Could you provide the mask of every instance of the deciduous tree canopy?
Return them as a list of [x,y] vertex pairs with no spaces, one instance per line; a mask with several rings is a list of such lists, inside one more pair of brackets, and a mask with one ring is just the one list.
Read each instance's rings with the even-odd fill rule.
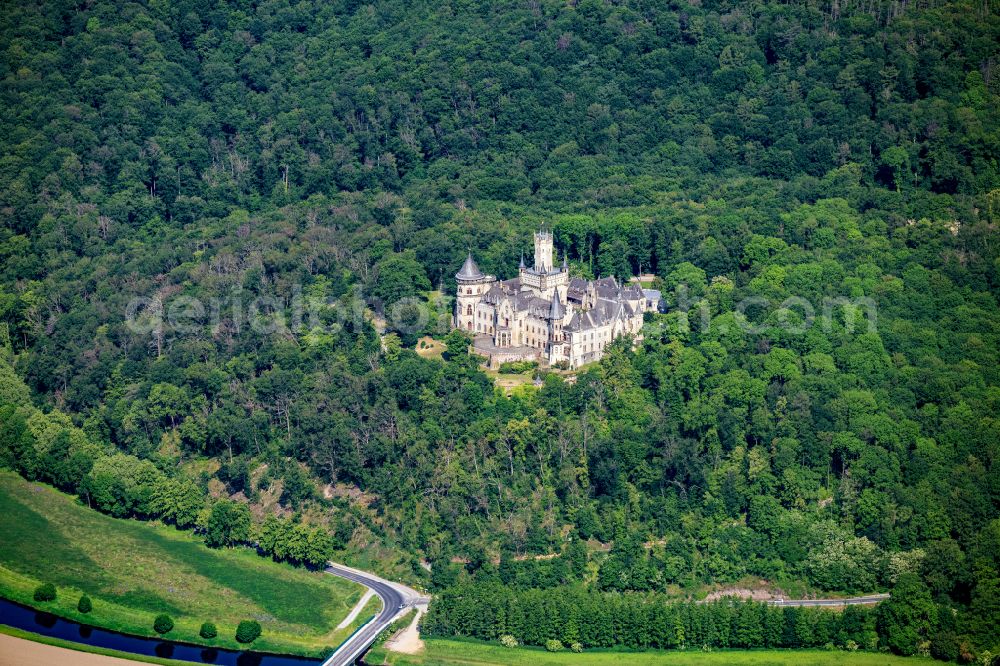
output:
[[[440,587],[506,584],[518,604],[548,605],[557,586],[587,586],[580,599],[668,625],[625,631],[599,625],[590,639],[568,621],[533,638],[498,621],[472,630],[438,614],[435,632],[588,645],[677,645],[711,630],[689,618],[718,612],[729,632],[703,639],[712,645],[869,645],[870,613],[846,629],[824,615],[720,604],[647,617],[645,596],[760,580],[818,591],[863,592],[901,588],[877,618],[883,646],[959,658],[997,651],[995,585],[1000,576],[1000,242],[1000,13],[990,1],[898,2],[464,2],[116,2],[68,2],[4,3],[0,17],[0,465],[74,493],[100,511],[199,529],[213,546],[249,545],[296,564],[320,565],[336,547],[347,557],[377,542],[405,563],[394,572]],[[653,275],[668,312],[650,315],[640,342],[618,341],[573,379],[541,372],[538,383],[500,391],[447,325],[453,276],[471,249],[485,272],[512,278],[532,232],[544,224],[576,277]]]

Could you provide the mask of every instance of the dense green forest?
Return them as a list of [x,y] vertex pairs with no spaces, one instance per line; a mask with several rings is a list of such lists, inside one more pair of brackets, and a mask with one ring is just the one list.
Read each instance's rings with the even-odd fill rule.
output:
[[[706,604],[665,602],[659,595],[637,595],[598,594],[574,589],[555,595],[536,590],[517,592],[496,583],[450,589],[439,596],[421,628],[427,635],[461,635],[487,640],[501,640],[508,635],[522,644],[544,646],[553,639],[567,648],[576,645],[578,649],[624,646],[634,649],[737,648],[803,648],[833,645],[850,650],[878,649],[877,614],[863,606],[851,606],[839,612],[816,608],[777,607],[755,602],[718,601]],[[883,632],[890,640],[896,638],[897,627],[883,627]],[[921,611],[918,602],[906,608]],[[923,600],[925,606],[931,605],[929,597]]]
[[[608,595],[621,610],[753,579],[809,591],[870,592],[905,585],[915,607],[886,605],[900,632],[879,631],[880,647],[965,660],[1000,651],[1000,101],[1000,6],[993,0],[733,2],[724,0],[351,2],[103,1],[5,3],[0,10],[0,391],[0,465],[51,483],[112,515],[156,518],[201,531],[212,546],[254,543],[277,559],[318,564],[333,550],[350,559],[376,543],[434,589],[488,590],[500,581],[514,606],[564,594]],[[575,276],[656,274],[668,313],[650,316],[639,345],[621,341],[572,381],[553,373],[508,394],[497,389],[446,322],[452,277],[471,248],[483,269],[509,278],[534,229],[548,225]],[[721,604],[670,611],[691,635],[704,636],[699,613],[778,615],[762,607]],[[824,643],[865,645],[876,615],[861,613],[852,627],[828,626]],[[433,631],[496,638],[503,626],[469,629],[440,602]],[[447,342],[443,358],[415,353],[423,334]],[[671,645],[665,634],[621,641],[603,637],[592,644]],[[792,632],[766,645],[813,645]]]

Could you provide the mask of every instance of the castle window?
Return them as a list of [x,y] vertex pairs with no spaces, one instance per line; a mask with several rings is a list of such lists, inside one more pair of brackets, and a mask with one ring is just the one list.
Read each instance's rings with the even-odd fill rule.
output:
[[467,308],[467,313],[468,315],[472,315],[473,313],[472,305],[468,305]]
[[472,288],[470,287],[468,288],[467,289],[467,294],[472,294],[473,292]]

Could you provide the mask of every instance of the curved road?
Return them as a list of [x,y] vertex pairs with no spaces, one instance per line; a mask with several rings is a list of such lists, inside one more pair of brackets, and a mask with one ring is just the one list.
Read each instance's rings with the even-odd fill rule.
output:
[[354,663],[364,653],[379,634],[402,612],[409,606],[427,605],[429,599],[418,592],[406,586],[386,580],[372,574],[330,562],[326,572],[364,585],[369,588],[382,600],[383,606],[381,611],[370,621],[352,635],[324,662],[322,666],[347,666]]
[[[430,599],[415,590],[401,584],[388,581],[373,574],[330,562],[326,572],[361,584],[369,588],[382,600],[383,606],[380,612],[370,621],[352,635],[324,662],[322,666],[349,666],[365,653],[377,636],[387,627],[408,607],[427,605]],[[889,594],[877,594],[843,599],[773,599],[765,603],[778,606],[841,606],[867,604],[875,604],[889,598]]]

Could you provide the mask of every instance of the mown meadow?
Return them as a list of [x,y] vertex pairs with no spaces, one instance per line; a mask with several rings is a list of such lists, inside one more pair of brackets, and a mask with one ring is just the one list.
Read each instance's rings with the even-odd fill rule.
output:
[[[234,635],[236,625],[245,618],[260,621],[264,633],[252,646],[257,650],[321,655],[353,631],[334,629],[360,597],[361,587],[328,575],[266,560],[246,548],[211,550],[192,535],[163,525],[111,518],[88,508],[69,496],[42,484],[27,482],[10,473],[0,473],[0,596],[48,609],[59,615],[98,626],[141,635],[153,635],[153,619],[162,612],[170,615],[176,625],[166,638],[191,642],[206,642],[197,636],[202,622],[215,622],[220,634],[211,644],[237,648]],[[35,587],[45,581],[58,588],[58,598],[47,605],[31,601]],[[85,616],[75,609],[83,592],[93,599],[93,610]],[[358,617],[366,620],[371,612]]]
[[393,666],[489,666],[546,666],[615,664],[621,666],[893,666],[915,666],[931,663],[929,659],[914,657],[905,658],[883,653],[801,650],[720,651],[704,652],[699,650],[630,652],[608,651],[595,651],[576,654],[568,651],[553,653],[542,650],[522,647],[510,649],[494,644],[465,641],[431,639],[425,641],[425,651],[418,655],[405,655],[378,650],[368,656],[369,663],[384,663]]

